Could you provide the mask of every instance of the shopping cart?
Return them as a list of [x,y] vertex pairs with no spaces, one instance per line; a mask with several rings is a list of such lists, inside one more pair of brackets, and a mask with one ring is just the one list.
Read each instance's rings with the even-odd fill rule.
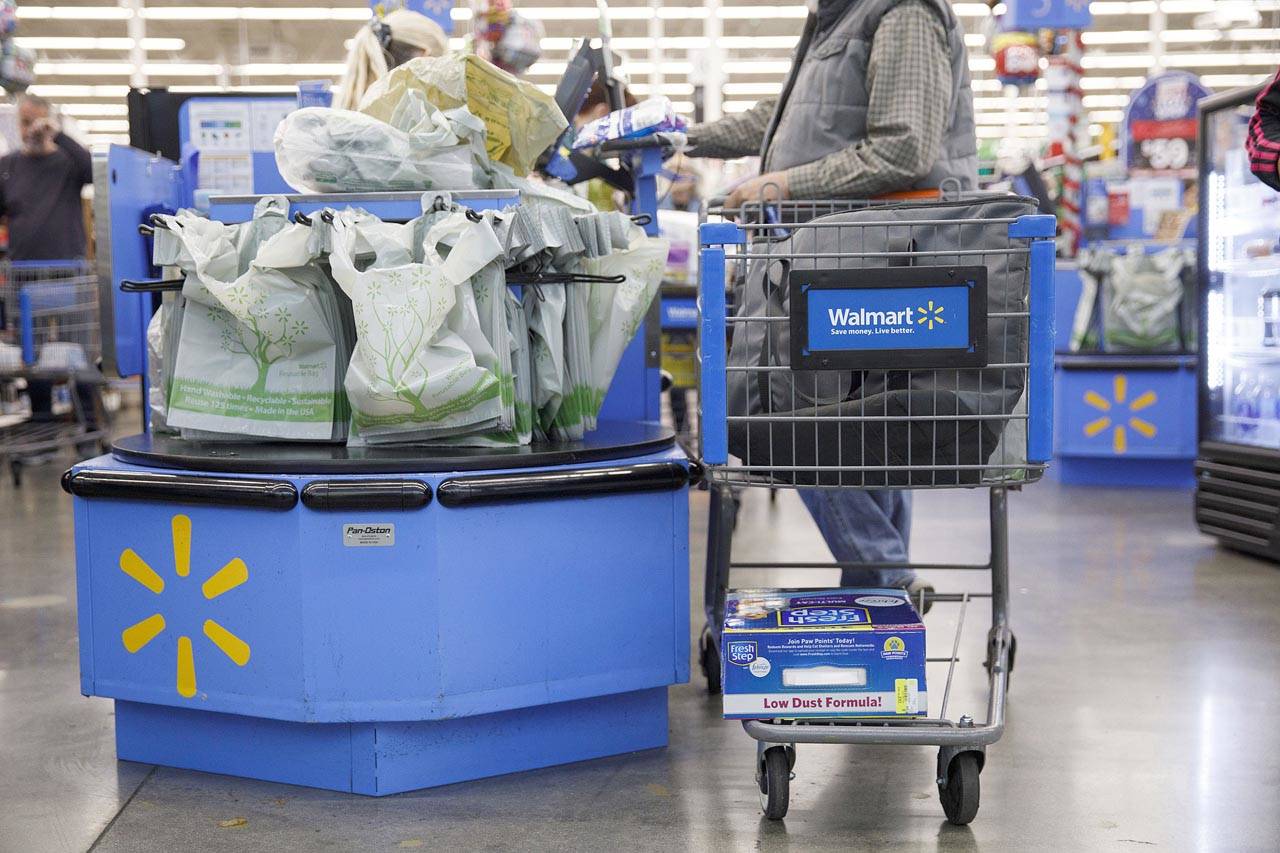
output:
[[56,261],[0,262],[0,467],[8,466],[14,484],[20,484],[22,466],[67,448],[74,448],[81,456],[94,455],[104,444],[109,433],[110,412],[103,402],[104,379],[97,366],[101,353],[100,311],[97,276],[84,260]]
[[[743,721],[745,731],[758,742],[757,779],[766,816],[777,820],[786,814],[797,743],[937,745],[937,783],[947,819],[967,825],[977,813],[985,748],[1000,738],[1016,642],[1009,625],[1007,492],[1040,478],[1050,457],[1052,420],[1054,217],[1038,215],[1033,201],[1004,195],[973,194],[961,197],[880,205],[857,202],[785,202],[738,214],[735,222],[709,222],[701,227],[700,335],[701,437],[711,496],[705,595],[707,625],[700,642],[701,664],[712,694],[721,692],[721,630],[732,569],[849,569],[853,564],[731,562],[730,547],[736,509],[733,492],[743,487],[798,488],[989,488],[990,558],[981,565],[876,564],[874,568],[989,571],[990,590],[933,593],[929,601],[959,606],[951,653],[930,663],[946,663],[945,684],[937,717],[869,720],[765,719]],[[947,717],[962,628],[970,602],[989,597],[992,616],[984,662],[989,680],[986,721]],[[901,311],[838,313],[873,291],[912,300]],[[736,306],[726,307],[726,281]]]

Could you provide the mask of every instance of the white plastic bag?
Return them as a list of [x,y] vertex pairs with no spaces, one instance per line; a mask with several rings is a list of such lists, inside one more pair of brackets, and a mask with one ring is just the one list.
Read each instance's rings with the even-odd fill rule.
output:
[[[473,349],[447,322],[458,301],[458,285],[490,260],[483,236],[454,246],[446,260],[429,250],[424,263],[414,242],[415,222],[400,225],[381,221],[362,211],[350,209],[332,213],[330,258],[334,277],[351,300],[359,336],[344,383],[352,408],[352,443],[406,442],[486,430],[498,425],[502,412],[498,381],[492,372],[478,365]],[[432,241],[458,224],[445,221]]]
[[[274,141],[278,168],[286,181],[299,190],[318,193],[333,192],[412,191],[473,188],[477,186],[474,162],[475,147],[470,136],[476,132],[475,126],[466,127],[467,138],[458,135],[456,123],[428,104],[408,127],[399,127],[358,112],[317,107],[306,108],[290,113],[277,128]],[[397,117],[408,122],[407,116]]]
[[341,409],[337,401],[338,349],[332,311],[321,304],[329,284],[317,262],[309,227],[286,222],[288,203],[280,196],[261,200],[253,221],[242,226],[229,226],[203,219],[188,211],[164,219],[170,236],[182,246],[175,256],[156,259],[162,263],[179,263],[188,274],[183,293],[186,302],[169,384],[167,420],[170,427],[231,435],[304,440],[328,440],[335,436],[335,416]]
[[612,276],[621,275],[626,278],[619,284],[591,284],[589,306],[592,376],[591,400],[589,408],[594,416],[598,414],[623,354],[636,334],[660,286],[669,250],[669,241],[662,238],[650,238],[637,226],[632,226],[629,249],[582,262],[583,270],[593,275]]
[[550,436],[566,391],[566,375],[564,339],[565,284],[544,284],[534,288],[527,288],[524,302],[530,339],[535,436]]

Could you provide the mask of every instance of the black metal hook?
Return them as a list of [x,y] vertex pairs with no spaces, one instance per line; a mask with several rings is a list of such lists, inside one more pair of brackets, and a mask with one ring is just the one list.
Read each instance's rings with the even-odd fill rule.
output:
[[144,224],[139,224],[138,228],[138,232],[140,235],[149,237],[154,235],[154,227]]
[[653,220],[652,215],[645,213],[632,216],[630,218],[633,223],[640,226],[645,226],[650,224]]
[[158,214],[151,214],[148,220],[153,227],[158,228],[163,228],[167,230],[169,229],[169,224]]
[[471,221],[477,223],[481,222],[483,219],[482,215],[476,211],[469,208],[465,208],[464,211],[467,218]]
[[129,293],[150,293],[181,290],[186,279],[152,280],[138,281],[122,279],[120,283],[120,290]]
[[334,216],[333,211],[325,209],[321,212],[320,216],[321,220],[327,224],[333,224]]
[[312,219],[302,212],[300,211],[296,211],[293,218],[295,223],[302,225],[311,226],[313,223]]

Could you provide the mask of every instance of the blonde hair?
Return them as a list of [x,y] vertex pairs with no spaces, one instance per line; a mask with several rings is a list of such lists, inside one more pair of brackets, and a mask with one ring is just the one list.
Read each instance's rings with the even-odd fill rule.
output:
[[[333,103],[334,108],[356,110],[366,91],[375,81],[389,72],[387,58],[371,23],[362,27],[355,37],[347,58],[345,73]],[[440,25],[419,13],[403,9],[398,9],[383,17],[382,21],[390,30],[393,41],[423,51],[425,56],[441,56],[447,51],[448,39]]]

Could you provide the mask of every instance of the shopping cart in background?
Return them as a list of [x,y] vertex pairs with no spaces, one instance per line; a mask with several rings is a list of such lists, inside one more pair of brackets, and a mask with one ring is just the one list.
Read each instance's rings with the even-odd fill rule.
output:
[[[988,488],[991,556],[984,565],[878,565],[874,568],[956,570],[954,577],[990,573],[989,589],[935,592],[928,603],[958,606],[956,631],[948,656],[928,659],[947,668],[937,716],[866,720],[764,719],[743,721],[745,731],[758,742],[757,777],[765,816],[777,820],[786,814],[797,743],[937,745],[937,782],[946,817],[954,824],[970,823],[977,811],[985,748],[1002,736],[1006,691],[1017,645],[1009,623],[1007,492],[1040,478],[1050,457],[1052,424],[1054,217],[1037,215],[1034,201],[1004,195],[974,194],[887,204],[789,201],[735,213],[736,220],[702,225],[699,350],[702,455],[711,494],[705,591],[706,625],[700,644],[701,663],[711,693],[721,692],[721,629],[733,569],[849,569],[853,564],[732,562],[730,552],[737,490],[744,488]],[[992,618],[985,655],[989,687],[985,722],[948,716],[960,637],[970,603],[989,598]],[[839,306],[893,297],[892,309],[852,316]],[[726,282],[735,306],[726,305]]]
[[107,385],[98,367],[101,354],[101,327],[97,275],[86,260],[0,262],[0,465],[8,468],[15,484],[21,484],[21,467],[71,447],[81,456],[95,455],[104,445],[109,432],[110,410],[104,403],[103,390]]

